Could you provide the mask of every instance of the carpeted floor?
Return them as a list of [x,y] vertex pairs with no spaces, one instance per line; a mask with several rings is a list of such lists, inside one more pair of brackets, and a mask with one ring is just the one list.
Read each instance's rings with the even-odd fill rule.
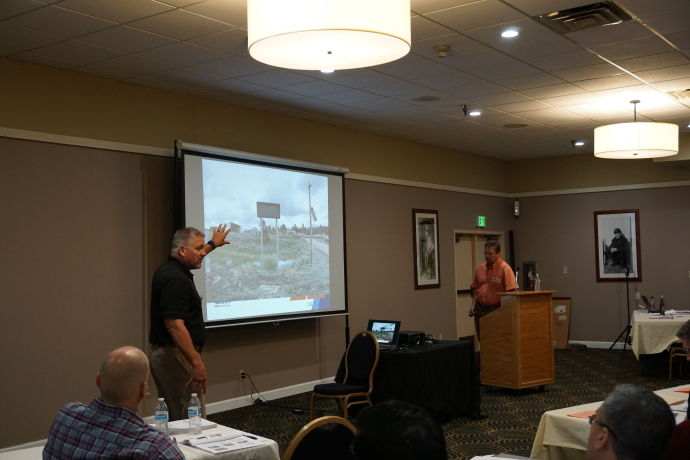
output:
[[[579,351],[567,350],[556,350],[556,383],[547,386],[545,391],[527,390],[518,391],[482,388],[482,412],[489,417],[479,421],[462,418],[441,421],[446,436],[449,460],[469,459],[474,456],[502,453],[525,456],[529,456],[536,431],[542,415],[545,411],[603,400],[618,383],[639,383],[653,390],[680,385],[690,381],[690,371],[683,369],[684,378],[678,378],[678,363],[674,367],[674,379],[668,380],[668,359],[658,359],[637,361],[631,351],[588,349]],[[221,424],[273,439],[279,444],[281,456],[294,436],[309,420],[309,392],[290,397],[269,401],[264,405],[257,405],[210,415],[209,419]],[[335,403],[331,401],[318,402],[317,408],[327,415],[337,415]],[[303,416],[291,413],[294,408],[304,409]],[[644,364],[648,364],[643,376],[642,371]]]

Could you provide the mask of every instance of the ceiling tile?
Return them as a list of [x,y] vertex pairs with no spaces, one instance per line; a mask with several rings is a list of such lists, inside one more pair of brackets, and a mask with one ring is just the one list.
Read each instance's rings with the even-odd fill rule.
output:
[[[493,47],[512,46],[524,42],[547,38],[560,38],[557,34],[530,18],[519,20],[468,31],[464,34],[480,42]],[[501,35],[504,30],[514,30],[519,32],[518,36],[510,38],[506,38]]]
[[235,56],[231,56],[227,58],[204,63],[193,66],[196,69],[229,77],[236,77],[258,73],[267,71],[271,69],[270,67],[251,59],[245,59]]
[[[485,126],[502,129],[507,124],[528,124],[532,122],[523,118],[514,115],[506,114],[501,114],[493,116],[485,117],[481,117],[476,119],[476,123],[480,123]],[[511,132],[518,134],[522,134],[521,129],[517,129]],[[498,134],[495,132],[493,132],[493,134]]]
[[420,85],[405,81],[399,81],[399,82],[388,84],[375,86],[366,88],[366,91],[384,96],[396,96],[406,94],[415,94],[422,93],[428,90]]
[[189,5],[205,1],[207,0],[157,0],[163,3],[169,4],[176,7],[185,7]]
[[492,83],[486,82],[487,83],[482,83],[462,86],[454,88],[448,88],[443,91],[460,97],[467,98],[509,92],[510,90]]
[[591,103],[601,101],[600,97],[592,93],[586,92],[582,92],[578,94],[573,94],[560,96],[556,97],[549,97],[541,99],[541,101],[550,105],[558,107],[562,107],[571,105]]
[[543,98],[563,96],[585,92],[584,90],[576,86],[569,83],[533,88],[521,90],[521,93],[534,98]]
[[492,116],[505,115],[505,113],[495,110],[491,108],[480,105],[474,104],[468,104],[468,113],[474,112],[478,112],[481,114],[478,116],[467,116],[461,108],[454,112],[447,112],[447,114],[456,116],[457,118],[470,119],[480,124],[483,118]]
[[178,9],[147,18],[132,22],[130,26],[173,38],[180,40],[187,40],[207,35],[215,34],[233,28],[234,26],[218,21],[207,18],[188,11]]
[[551,108],[550,106],[539,101],[531,100],[533,101],[527,101],[508,104],[492,106],[494,109],[509,113],[517,113],[536,110]]
[[246,27],[247,23],[247,5],[245,1],[211,0],[207,0],[202,2],[187,6],[183,9],[217,20],[231,24],[240,27]]
[[85,42],[97,45],[111,48],[130,53],[135,53],[146,50],[171,44],[177,41],[170,38],[136,29],[125,26],[118,26],[87,35],[79,37],[79,41]]
[[318,96],[318,98],[331,102],[339,104],[344,104],[348,105],[359,102],[371,100],[380,99],[381,96],[366,92],[357,90],[348,90],[335,93]]
[[690,64],[690,60],[679,52],[671,52],[669,53],[657,54],[649,56],[620,61],[615,63],[630,72],[637,72],[649,70],[659,69],[667,67],[672,67],[681,65]]
[[405,64],[397,66],[382,68],[378,71],[401,79],[410,80],[425,77],[437,75],[447,74],[455,71],[455,69],[427,59],[425,62],[417,62]]
[[179,42],[169,45],[137,53],[139,55],[184,66],[192,66],[207,62],[225,58],[228,55],[213,50],[183,42]]
[[606,45],[628,41],[637,39],[650,37],[654,35],[651,31],[638,22],[633,20],[603,27],[596,27],[566,34],[569,38],[579,43],[589,47],[593,47]]
[[654,70],[639,72],[635,73],[638,77],[647,82],[651,83],[670,80],[679,79],[690,75],[690,64],[688,65],[683,65]]
[[105,69],[92,66],[82,66],[72,69],[72,70],[84,73],[86,73],[109,79],[120,80],[130,79],[134,77],[134,75],[120,72],[113,71]]
[[426,62],[426,59],[421,56],[411,53],[406,54],[406,55],[399,59],[382,64],[374,66],[370,66],[369,69],[374,70],[379,70],[383,68],[401,65],[410,63],[415,62]]
[[633,112],[622,104],[615,104],[608,101],[599,101],[590,103],[566,106],[563,109],[581,116],[588,118],[607,118],[617,116],[629,116]]
[[30,0],[3,0],[0,4],[0,20],[3,20],[41,7],[45,7],[46,4],[38,1]]
[[220,94],[206,91],[197,88],[187,87],[181,87],[172,91],[176,92],[181,93],[197,97],[214,100],[219,98]]
[[413,42],[441,36],[445,35],[452,34],[454,31],[440,25],[422,16],[417,16],[410,19],[411,32],[411,38]]
[[308,82],[282,87],[282,90],[310,97],[323,96],[323,95],[335,93],[348,90],[349,88],[329,82],[320,80],[315,80]]
[[180,84],[165,82],[161,81],[143,77],[140,77],[132,79],[126,81],[127,83],[131,83],[150,87],[163,90],[169,90],[174,89],[180,87]]
[[0,42],[5,46],[25,51],[65,40],[65,37],[50,34],[31,29],[0,22]]
[[443,89],[447,88],[467,85],[477,83],[482,83],[484,80],[459,71],[455,71],[449,73],[416,79],[412,82],[434,89]]
[[682,50],[686,50],[686,55],[689,48],[690,50],[690,33],[684,32],[680,32],[671,34],[665,34],[665,38],[678,48]]
[[224,77],[190,68],[186,67],[175,69],[168,71],[149,75],[149,78],[176,83],[180,83],[184,85],[195,85],[217,81],[226,77]]
[[108,48],[72,40],[65,41],[34,50],[34,53],[54,58],[85,64],[91,64],[96,62],[123,56],[125,53]]
[[616,88],[620,88],[632,85],[636,85],[640,83],[640,81],[629,75],[625,74],[616,76],[601,78],[590,80],[578,81],[576,85],[588,91],[596,91]]
[[420,96],[424,96],[424,93],[417,96],[398,96],[394,98],[422,108],[446,114],[457,114],[463,104],[471,104],[471,101],[455,97],[441,93],[441,99],[437,101],[425,102],[415,101],[414,99]]
[[685,0],[656,0],[652,2],[645,0],[617,0],[618,3],[626,8],[639,18],[645,18],[673,12],[676,11],[681,11],[690,8],[690,4]]
[[0,42],[0,56],[9,56],[9,55],[18,53],[21,51],[20,49],[7,46]]
[[324,100],[307,97],[302,98],[289,101],[288,104],[291,106],[312,109],[320,109],[330,107],[336,104]]
[[497,80],[496,83],[498,84],[514,90],[522,90],[539,87],[550,86],[564,83],[564,81],[550,74],[540,72],[535,74],[512,78],[505,80]]
[[124,23],[132,21],[171,10],[174,7],[152,0],[119,0],[115,1],[109,0],[67,0],[60,2],[59,7],[118,23]]
[[171,70],[179,67],[173,64],[152,59],[136,55],[127,55],[121,57],[96,63],[94,66],[110,70],[128,73],[140,76]]
[[497,0],[485,0],[477,2],[427,14],[425,16],[443,25],[460,32],[522,19],[527,17],[514,9]]
[[574,52],[554,55],[540,58],[526,60],[526,62],[545,71],[549,72],[585,66],[601,64],[605,62],[603,59],[588,51],[583,50]]
[[584,119],[579,121],[562,123],[554,123],[553,125],[554,127],[565,131],[569,131],[577,129],[592,129],[602,125],[601,123],[591,120]]
[[563,70],[553,71],[553,74],[567,81],[574,82],[596,78],[600,78],[624,74],[622,70],[610,64],[599,64],[597,65],[580,67]]
[[646,26],[651,27],[656,32],[663,35],[680,32],[689,31],[690,29],[690,5],[687,10],[686,9],[667,14],[646,18],[643,22]]
[[400,80],[394,77],[375,71],[368,69],[362,71],[354,74],[338,75],[330,79],[332,82],[353,88],[358,89],[385,84],[400,82]]
[[574,121],[580,121],[584,118],[577,115],[558,108],[550,108],[548,109],[544,109],[520,113],[520,116],[537,122],[551,125],[560,122],[564,123]]
[[690,115],[690,109],[669,96],[661,95],[657,95],[656,97],[648,98],[642,98],[641,103],[637,104],[637,111],[646,115],[659,117],[660,116],[668,117],[673,116],[680,116],[681,114],[685,116]]
[[553,12],[587,5],[592,3],[592,0],[510,0],[510,3],[521,10],[532,16],[550,13]]
[[497,94],[471,97],[471,101],[480,104],[493,107],[500,105],[513,103],[527,101],[531,100],[531,98],[516,92],[506,92]]
[[607,59],[615,61],[657,54],[671,52],[675,50],[662,39],[656,36],[654,37],[635,40],[604,46],[591,48],[593,51]]
[[71,69],[80,66],[81,64],[73,62],[53,58],[32,53],[25,52],[13,55],[11,59],[16,59],[31,62],[48,66],[56,67],[62,69]]
[[[621,115],[613,117],[601,117],[593,116],[591,117],[593,120],[601,122],[603,124],[613,124],[618,123],[633,122],[632,112],[628,115]],[[637,117],[637,121],[651,121],[650,119],[638,113]]]
[[233,29],[228,31],[206,36],[191,40],[188,42],[207,48],[233,55],[249,58],[251,58],[247,48],[247,31],[242,29]]
[[690,89],[690,76],[685,78],[665,81],[656,82],[652,84],[653,87],[661,91],[666,92],[677,91],[681,90]]
[[198,85],[202,88],[206,88],[211,91],[217,91],[219,90],[226,94],[243,93],[250,93],[267,90],[266,86],[259,85],[252,83],[234,79],[229,79]]
[[264,90],[253,92],[251,93],[251,97],[255,99],[261,99],[267,102],[281,102],[293,100],[302,98],[303,96],[297,94],[291,93],[285,91],[274,89],[262,89]]
[[38,9],[22,15],[6,20],[10,23],[21,26],[71,38],[87,34],[110,27],[115,26],[115,23],[54,6]]
[[461,70],[465,70],[515,62],[517,62],[517,60],[505,54],[493,49],[487,49],[483,50],[450,56],[444,58],[444,64],[451,67]]
[[448,56],[486,49],[486,46],[476,41],[458,33],[451,34],[425,40],[417,41],[412,43],[411,52],[420,56],[432,59],[438,59],[438,53],[433,47],[440,45],[446,45],[451,48],[446,52]]
[[507,44],[503,46],[496,46],[497,49],[505,53],[522,60],[532,59],[559,54],[582,51],[582,48],[561,36],[551,36],[544,38],[512,44]]
[[312,78],[283,69],[279,69],[252,75],[241,77],[241,80],[273,88],[277,88],[306,82],[315,80]]
[[514,62],[505,64],[466,70],[466,72],[483,79],[491,81],[502,80],[508,78],[515,78],[527,75],[538,74],[542,72],[540,70],[528,64],[521,62]]

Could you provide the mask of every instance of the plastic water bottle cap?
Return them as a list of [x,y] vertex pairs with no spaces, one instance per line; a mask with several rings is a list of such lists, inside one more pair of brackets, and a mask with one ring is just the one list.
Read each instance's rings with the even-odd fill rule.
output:
[[158,398],[159,403],[160,402],[164,401],[164,398]]
[[197,397],[197,393],[192,393],[191,397],[192,396],[193,397]]

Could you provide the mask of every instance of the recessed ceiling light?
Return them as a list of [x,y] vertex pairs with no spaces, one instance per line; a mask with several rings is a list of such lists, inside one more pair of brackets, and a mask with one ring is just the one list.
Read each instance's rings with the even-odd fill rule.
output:
[[687,127],[690,128],[690,124],[689,123]]
[[476,111],[469,112],[469,115],[472,116],[477,116],[481,115],[481,112],[477,111]]
[[505,38],[511,38],[515,37],[519,35],[519,33],[518,31],[513,29],[509,29],[501,33],[501,36]]
[[332,73],[335,71],[332,69],[322,69],[321,72],[324,73]]
[[576,141],[574,145],[577,146],[583,146],[584,144],[584,142],[582,141]]

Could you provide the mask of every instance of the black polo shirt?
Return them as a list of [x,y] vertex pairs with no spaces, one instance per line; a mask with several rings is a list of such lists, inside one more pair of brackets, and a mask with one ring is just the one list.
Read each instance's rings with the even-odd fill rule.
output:
[[195,286],[192,273],[174,256],[169,256],[166,262],[158,267],[153,277],[151,295],[150,328],[149,343],[154,344],[173,343],[173,339],[165,327],[164,319],[183,319],[194,345],[203,347],[205,343],[205,332],[201,298],[198,293]]

